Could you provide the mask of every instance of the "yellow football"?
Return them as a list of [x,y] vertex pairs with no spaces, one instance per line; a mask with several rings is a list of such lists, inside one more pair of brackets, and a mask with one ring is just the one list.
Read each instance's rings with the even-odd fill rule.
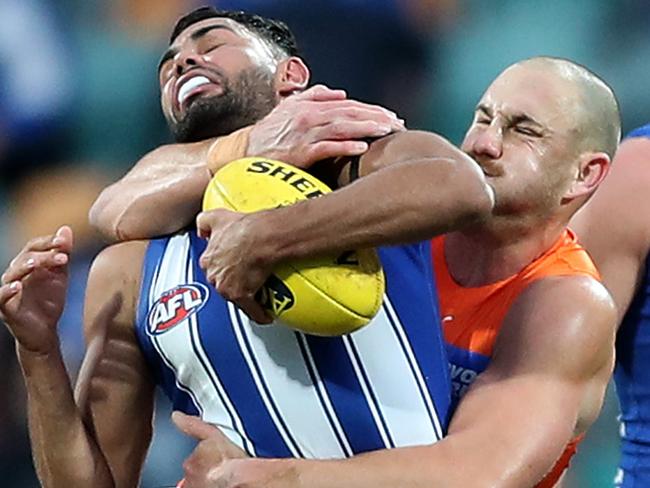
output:
[[[381,305],[385,289],[384,276],[378,256],[373,249],[360,249],[341,253],[299,260],[278,265],[261,290],[258,299],[273,316],[289,327],[311,334],[330,336],[353,332],[367,324],[377,313]],[[230,163],[215,174],[204,194],[203,210],[224,208],[241,212],[252,212],[294,204],[299,201],[320,196],[331,191],[324,183],[308,173],[282,162],[261,158],[244,158]]]

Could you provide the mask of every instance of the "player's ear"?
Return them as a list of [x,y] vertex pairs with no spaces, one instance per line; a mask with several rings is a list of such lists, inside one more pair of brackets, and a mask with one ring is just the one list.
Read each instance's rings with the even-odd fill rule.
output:
[[590,194],[596,189],[608,174],[611,166],[611,159],[609,155],[603,152],[585,153],[580,156],[577,176],[570,188],[566,196],[568,198],[574,198]]
[[276,86],[278,94],[282,98],[286,97],[296,92],[303,91],[308,85],[310,77],[310,73],[309,69],[300,57],[292,56],[279,63],[276,75]]

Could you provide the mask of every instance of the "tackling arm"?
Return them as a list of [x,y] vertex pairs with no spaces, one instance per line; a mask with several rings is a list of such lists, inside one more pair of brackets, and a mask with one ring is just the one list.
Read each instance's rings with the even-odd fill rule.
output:
[[476,487],[505,488],[531,487],[540,481],[552,467],[571,438],[584,431],[597,416],[612,368],[615,331],[615,307],[605,288],[590,278],[576,277],[553,277],[534,283],[515,302],[500,333],[494,356],[488,368],[477,380],[460,403],[446,438],[433,445],[377,451],[342,460],[319,461],[299,460],[230,460],[223,463],[221,470],[232,482],[223,486],[279,487],[329,488],[343,486],[350,488],[427,488],[431,487],[460,488]]
[[394,113],[380,107],[346,99],[345,92],[317,85],[302,93],[290,97],[282,102],[266,117],[254,125],[226,136],[189,144],[178,144],[163,146],[147,154],[126,176],[103,191],[90,210],[90,222],[110,241],[148,238],[176,231],[188,225],[200,210],[202,196],[212,174],[228,162],[248,155],[261,156],[282,160],[300,167],[308,167],[314,162],[337,156],[355,156],[365,152],[369,145],[361,139],[381,137],[393,131],[403,130],[403,124]]
[[212,139],[196,143],[168,145],[158,148],[144,156],[125,176],[102,191],[90,210],[89,217],[91,224],[110,242],[151,237],[175,231],[188,225],[200,209],[201,196],[212,175],[206,163],[209,149],[216,140]]
[[470,486],[470,479],[486,480],[485,486],[506,487],[533,486],[548,473],[572,437],[586,431],[599,413],[613,365],[616,311],[611,297],[600,283],[588,277],[551,277],[533,283],[514,303],[503,324],[490,365],[464,397],[451,423],[448,438],[443,440],[439,447],[450,450],[466,461],[457,486]]
[[[413,131],[394,134],[373,143],[369,151],[359,159],[359,174],[365,176],[336,191],[286,207],[246,214],[219,209],[201,213],[197,219],[197,226],[202,236],[213,236],[199,261],[209,280],[223,297],[234,302],[257,322],[264,323],[270,320],[253,298],[275,265],[279,262],[347,250],[423,240],[489,216],[494,204],[494,194],[478,164],[470,157],[441,137],[431,133]],[[343,176],[351,172],[343,168]]]
[[[441,234],[486,217],[490,214],[494,203],[494,195],[479,166],[468,156],[443,138],[433,133],[410,131],[391,135],[373,143],[369,151],[360,158],[359,169],[360,176],[366,176],[335,192],[291,206],[250,215],[250,224],[261,236],[259,242],[265,245],[267,255],[276,261],[300,258],[325,252],[417,241]],[[344,178],[350,171],[343,169]]]

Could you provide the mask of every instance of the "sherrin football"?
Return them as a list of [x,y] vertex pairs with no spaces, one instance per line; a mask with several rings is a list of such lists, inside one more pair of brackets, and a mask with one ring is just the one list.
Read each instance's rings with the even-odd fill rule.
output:
[[[341,335],[355,331],[370,322],[381,306],[385,287],[383,272],[376,252],[371,249],[360,249],[285,263],[276,267],[258,295],[258,300],[279,321],[292,328],[311,334],[327,336]],[[241,212],[251,212],[294,204],[299,201],[317,197],[331,191],[326,185],[310,174],[282,162],[261,158],[244,158],[230,163],[217,172],[207,187],[203,201],[203,210],[223,208]]]

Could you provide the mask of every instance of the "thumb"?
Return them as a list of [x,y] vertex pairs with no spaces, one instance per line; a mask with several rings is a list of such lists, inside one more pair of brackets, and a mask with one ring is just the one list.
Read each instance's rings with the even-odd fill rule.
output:
[[200,237],[207,238],[211,236],[213,228],[221,222],[225,216],[233,212],[223,208],[216,208],[214,209],[207,210],[198,214],[196,221],[197,230]]
[[66,225],[59,228],[56,233],[54,238],[53,243],[61,252],[64,252],[69,254],[72,250],[73,244],[73,230],[68,226]]
[[219,208],[215,209],[209,210],[200,213],[196,219],[197,230],[200,237],[210,238],[213,233],[218,234],[222,232],[227,226],[227,225],[236,220],[244,215],[243,213],[224,208]]
[[196,220],[196,224],[199,237],[206,238],[206,239],[210,237],[211,233],[210,218],[210,214],[207,212],[202,212],[198,214]]
[[181,432],[200,441],[205,440],[218,434],[219,430],[214,426],[204,421],[198,417],[187,415],[179,411],[174,411],[172,414],[172,421]]

